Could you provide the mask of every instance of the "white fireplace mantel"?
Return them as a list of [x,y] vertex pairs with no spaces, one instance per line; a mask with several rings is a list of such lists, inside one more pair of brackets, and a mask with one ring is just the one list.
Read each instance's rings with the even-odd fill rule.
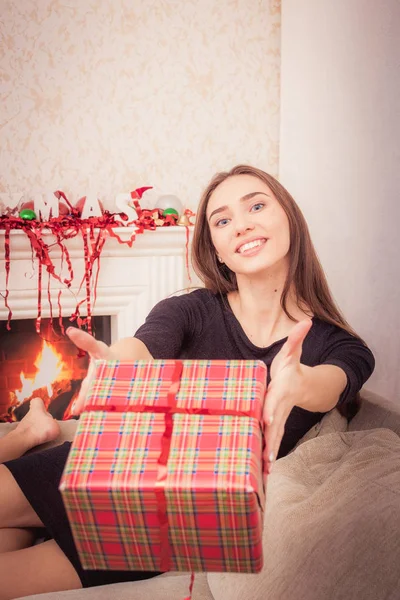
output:
[[[186,228],[177,226],[159,229],[138,234],[131,248],[112,237],[108,237],[101,253],[96,302],[92,311],[92,315],[111,315],[111,341],[134,334],[153,306],[160,300],[179,291],[184,290],[190,285],[186,268]],[[8,302],[12,311],[12,319],[36,318],[37,314],[38,263],[32,252],[29,239],[23,231],[11,231],[10,240],[10,269]],[[84,274],[83,238],[79,235],[66,241],[74,272],[74,281],[69,289],[51,277],[50,293],[54,318],[58,317],[57,294],[61,288],[62,317],[68,317],[74,312],[77,302],[86,297],[84,285],[78,290]],[[51,256],[58,274],[61,269],[61,253],[51,233],[43,233],[44,240],[51,248]],[[4,231],[0,231],[0,291],[4,296],[6,275],[4,248]],[[42,286],[42,318],[50,317],[50,306],[47,296],[48,275],[43,267]],[[114,230],[121,239],[128,240],[134,229],[121,227]],[[9,313],[0,297],[0,320],[7,320]],[[68,272],[64,263],[62,274],[67,277]],[[191,242],[193,230],[191,226],[189,238]],[[85,315],[85,303],[80,313]]]

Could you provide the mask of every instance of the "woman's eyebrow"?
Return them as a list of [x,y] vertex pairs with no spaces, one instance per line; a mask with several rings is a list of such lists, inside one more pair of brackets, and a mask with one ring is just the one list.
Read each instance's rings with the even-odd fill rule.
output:
[[240,201],[245,201],[250,199],[257,195],[264,195],[268,197],[268,194],[267,194],[263,192],[257,191],[258,192],[254,192],[247,194],[241,198],[240,197]]
[[[240,198],[240,201],[246,201],[252,198],[257,195],[264,195],[268,197],[268,194],[267,194],[263,192],[258,191],[250,193],[249,193]],[[228,209],[229,208],[226,204],[214,210],[210,215],[208,220],[210,220],[211,219],[213,215],[220,213]]]

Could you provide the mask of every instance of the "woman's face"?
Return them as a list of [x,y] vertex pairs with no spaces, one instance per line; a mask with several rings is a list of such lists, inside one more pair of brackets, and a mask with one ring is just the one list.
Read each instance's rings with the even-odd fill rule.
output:
[[238,275],[256,275],[274,267],[280,267],[287,270],[290,241],[289,223],[285,212],[266,183],[251,175],[237,175],[227,179],[215,189],[209,200],[206,213],[214,246],[218,255],[227,266]]

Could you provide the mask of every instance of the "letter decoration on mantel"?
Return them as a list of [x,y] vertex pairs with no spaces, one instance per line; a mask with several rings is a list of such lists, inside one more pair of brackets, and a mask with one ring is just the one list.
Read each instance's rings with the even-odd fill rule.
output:
[[[77,303],[70,320],[75,321],[79,327],[85,326],[90,334],[92,332],[91,321],[100,267],[100,258],[107,237],[113,237],[120,243],[132,247],[137,235],[146,231],[153,231],[160,227],[181,225],[186,227],[186,262],[187,274],[190,282],[188,249],[189,239],[189,227],[193,222],[194,213],[188,209],[184,213],[188,220],[178,224],[175,215],[167,214],[156,208],[152,210],[141,208],[139,202],[144,192],[153,188],[148,186],[135,189],[129,194],[137,216],[132,221],[132,214],[119,202],[120,213],[112,213],[105,210],[98,216],[92,200],[87,211],[84,204],[79,208],[73,206],[61,189],[53,193],[59,204],[59,210],[55,209],[55,204],[47,197],[38,199],[29,209],[28,204],[16,215],[14,210],[0,216],[0,231],[4,230],[4,253],[6,280],[3,296],[6,309],[8,310],[7,329],[11,329],[12,310],[9,297],[9,281],[11,261],[10,244],[10,235],[12,231],[23,231],[29,239],[32,250],[32,256],[38,260],[38,284],[36,330],[40,335],[42,312],[42,285],[43,267],[47,271],[49,279],[47,298],[49,303],[51,323],[53,311],[50,294],[50,280],[53,279],[69,290],[74,279],[74,273],[70,256],[66,244],[68,239],[81,235],[84,251],[84,275],[79,288],[85,285],[86,297]],[[61,252],[61,263],[67,265],[68,275],[64,276],[56,272],[56,267],[51,256],[51,248],[54,244],[58,246]],[[114,229],[123,227],[134,228],[128,239],[122,239]],[[65,333],[62,321],[61,290],[58,291],[58,319],[61,331]],[[46,242],[44,234],[54,236],[55,242],[50,245]],[[86,317],[81,316],[82,303],[86,309]],[[44,221],[40,219],[40,215],[50,217]],[[35,210],[40,214],[38,219]],[[95,212],[96,216],[88,216]]]

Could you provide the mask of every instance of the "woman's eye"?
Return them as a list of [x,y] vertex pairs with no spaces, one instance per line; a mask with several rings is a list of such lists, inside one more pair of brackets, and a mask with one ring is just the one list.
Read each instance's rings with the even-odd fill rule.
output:
[[257,212],[261,210],[265,205],[264,203],[260,202],[255,204],[254,204],[251,209],[252,212]]
[[226,218],[224,218],[217,221],[216,221],[215,225],[218,227],[222,227],[228,223],[228,219]]

